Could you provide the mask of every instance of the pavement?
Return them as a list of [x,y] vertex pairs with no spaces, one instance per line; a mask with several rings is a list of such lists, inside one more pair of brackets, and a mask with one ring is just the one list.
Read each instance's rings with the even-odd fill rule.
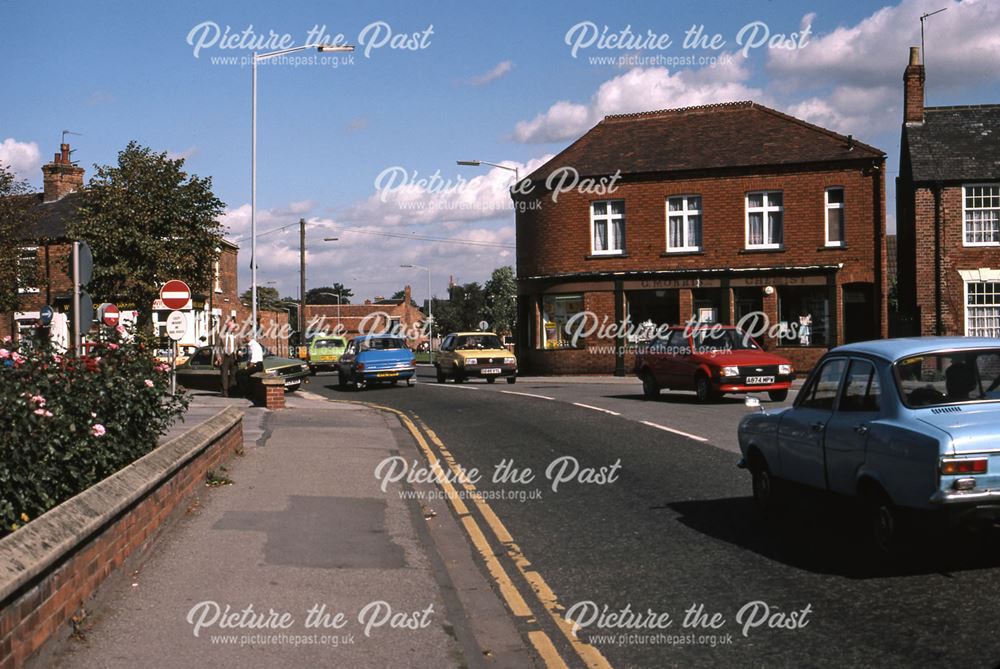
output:
[[395,455],[411,461],[421,458],[412,437],[395,415],[354,404],[329,402],[307,391],[287,395],[288,409],[274,412],[251,406],[244,400],[199,392],[186,415],[166,438],[232,404],[246,409],[245,449],[222,473],[231,483],[203,489],[184,515],[163,532],[133,571],[109,579],[91,604],[79,638],[70,638],[36,662],[37,666],[105,669],[142,667],[531,667],[537,664],[473,556],[464,534],[443,501],[417,501],[411,496],[429,484],[380,481],[373,474],[382,461]]

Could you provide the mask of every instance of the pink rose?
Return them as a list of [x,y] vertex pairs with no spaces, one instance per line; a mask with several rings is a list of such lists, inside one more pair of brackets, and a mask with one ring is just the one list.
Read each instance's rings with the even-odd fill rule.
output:
[[147,378],[144,382],[147,387],[151,388],[154,386],[154,382],[152,380],[148,379]]
[[0,359],[6,359],[10,357],[10,351],[4,348],[0,348]]
[[123,334],[127,331],[126,330],[124,326],[120,324],[118,324],[115,329],[116,329],[116,333]]
[[40,395],[31,396],[30,401],[37,404],[42,407],[45,407],[46,401],[44,397]]
[[108,343],[106,347],[110,350],[117,350],[119,347],[119,345],[115,343]]
[[38,408],[33,412],[37,415],[43,416],[46,417],[51,417],[53,414],[49,411],[43,408]]
[[100,437],[105,435],[106,431],[105,427],[101,424],[94,424],[91,428],[91,433],[93,436]]

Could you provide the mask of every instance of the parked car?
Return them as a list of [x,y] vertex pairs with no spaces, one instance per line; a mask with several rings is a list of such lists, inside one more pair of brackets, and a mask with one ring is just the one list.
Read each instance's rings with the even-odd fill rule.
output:
[[516,382],[518,369],[516,357],[505,348],[496,334],[488,332],[458,332],[447,335],[443,340],[435,362],[437,383],[444,383],[449,377],[459,384],[471,377],[485,378],[488,383],[494,383],[498,377],[506,378],[508,385]]
[[699,401],[706,402],[719,399],[724,393],[739,393],[753,391],[767,391],[771,400],[778,402],[785,400],[794,377],[794,370],[791,362],[784,357],[768,352],[751,337],[734,326],[700,324],[672,328],[640,349],[636,356],[634,372],[642,380],[644,396],[654,398],[665,388],[676,390],[694,390]]
[[891,553],[898,542],[901,517],[927,512],[959,522],[1000,516],[1000,340],[957,337],[930,337],[857,343],[830,350],[817,364],[791,408],[745,416],[739,425],[740,466],[750,469],[757,506],[767,511],[780,502],[784,483],[792,482],[863,500],[871,537],[880,550]]
[[332,371],[336,369],[336,364],[347,347],[347,338],[336,336],[314,338],[310,343],[308,351],[309,370],[314,374],[318,371]]
[[[195,344],[178,344],[176,364],[181,366],[199,347]],[[160,363],[170,364],[171,361],[172,351],[170,347],[155,350],[155,359]]]
[[413,353],[402,338],[389,335],[366,335],[357,337],[350,341],[336,364],[338,375],[338,386],[342,388],[350,384],[360,391],[372,384],[389,383],[395,386],[399,380],[405,380],[410,387],[415,379],[416,360]]
[[[214,347],[202,347],[197,349],[185,363],[178,365],[176,372],[177,383],[188,389],[221,390],[221,373],[219,368],[214,365]],[[269,376],[277,376],[284,379],[286,392],[298,390],[302,382],[309,374],[308,364],[296,359],[276,356],[264,347],[263,372]],[[245,347],[240,347],[237,353],[238,364],[236,377],[239,391],[245,395],[250,392],[250,374],[247,363],[248,355]]]

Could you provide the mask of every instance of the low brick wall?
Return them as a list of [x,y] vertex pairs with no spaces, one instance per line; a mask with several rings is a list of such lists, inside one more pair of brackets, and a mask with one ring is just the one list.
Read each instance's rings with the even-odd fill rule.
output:
[[229,406],[215,416],[161,446],[125,468],[41,516],[0,541],[0,669],[18,668],[53,636],[71,633],[73,619],[108,576],[148,548],[159,531],[174,513],[183,513],[186,500],[205,483],[207,471],[217,469],[242,447],[242,411]]

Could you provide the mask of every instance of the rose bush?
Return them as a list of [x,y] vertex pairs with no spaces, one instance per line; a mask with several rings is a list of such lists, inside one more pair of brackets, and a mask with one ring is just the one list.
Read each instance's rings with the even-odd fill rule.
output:
[[158,364],[149,345],[120,328],[103,332],[99,340],[87,346],[85,357],[63,356],[46,346],[35,346],[14,352],[9,338],[0,343],[0,439],[0,537],[124,467],[156,447],[159,436],[166,432],[173,420],[185,410],[189,400],[182,394],[169,396],[169,366]]

